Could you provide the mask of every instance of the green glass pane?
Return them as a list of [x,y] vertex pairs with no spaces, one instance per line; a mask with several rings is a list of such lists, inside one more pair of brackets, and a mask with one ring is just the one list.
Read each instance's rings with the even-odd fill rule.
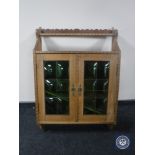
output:
[[101,98],[96,98],[96,110],[103,114],[106,114],[107,108],[107,97],[102,97],[104,98],[99,97]]
[[85,79],[92,79],[96,78],[97,74],[97,62],[89,61],[85,61],[84,71],[85,75]]
[[97,113],[96,108],[96,101],[95,97],[90,96],[92,97],[88,96],[90,97],[85,97],[84,100],[84,104],[85,102],[84,107],[84,114],[96,114]]
[[56,91],[56,80],[46,79],[45,79],[44,83],[45,81],[45,90],[48,91],[52,91],[52,92]]
[[93,91],[97,90],[97,80],[85,80],[84,90],[87,91]]
[[85,88],[84,90],[87,91],[98,91],[98,90],[102,91],[106,91],[108,87],[108,80],[99,80],[95,79],[97,80],[91,80],[87,79],[84,81],[85,85],[84,84]]
[[99,63],[98,61],[97,75],[97,77],[98,79],[107,78],[109,77],[109,70],[110,62],[108,61],[100,61]]
[[44,61],[44,75],[45,79],[48,78],[56,78],[56,63],[52,61]]
[[106,114],[107,109],[108,95],[109,76],[109,72],[110,62],[108,61],[85,61],[84,64],[84,113],[85,115],[90,114],[94,114],[98,115],[102,114]]
[[69,81],[67,80],[63,80],[57,79],[56,83],[57,81],[57,85],[56,90],[58,92],[62,92],[60,91],[64,92],[63,91],[68,93],[69,91]]
[[85,91],[84,94],[85,97],[92,97],[96,98],[105,97],[103,96],[107,97],[108,92],[102,91]]
[[63,79],[68,79],[69,75],[68,72],[68,62],[62,61],[57,61],[56,64],[56,78]]
[[110,62],[108,61],[85,61],[84,71],[85,75],[85,79],[99,79],[108,78],[109,74],[109,70]]
[[84,102],[85,102],[84,109],[84,114],[90,114],[88,115],[92,114],[97,115],[106,114],[107,104],[107,98],[102,97],[98,98],[92,97],[85,97]]
[[69,113],[68,100],[69,102],[68,98],[54,97],[47,97],[45,98],[46,106],[46,114],[67,114]]
[[107,91],[108,89],[108,80],[97,80],[97,90]]
[[45,97],[45,109],[46,114],[69,114],[69,62],[67,61],[44,61],[44,79]]

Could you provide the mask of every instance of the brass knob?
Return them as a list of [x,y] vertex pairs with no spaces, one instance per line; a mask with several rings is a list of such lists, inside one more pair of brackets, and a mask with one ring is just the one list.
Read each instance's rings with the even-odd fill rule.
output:
[[78,93],[80,97],[81,95],[82,89],[81,84],[80,84],[78,88]]
[[72,85],[72,89],[71,89],[73,97],[75,94],[76,89],[73,83]]

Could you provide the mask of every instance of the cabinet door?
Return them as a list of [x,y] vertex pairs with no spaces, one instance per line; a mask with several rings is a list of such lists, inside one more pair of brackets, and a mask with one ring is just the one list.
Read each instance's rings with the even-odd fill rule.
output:
[[74,69],[74,59],[75,59],[73,55],[67,54],[38,54],[37,57],[37,84],[39,111],[39,118],[40,124],[47,123],[53,123],[62,122],[75,121],[75,115],[77,110],[75,105],[76,103],[76,99],[74,85],[74,74],[75,76]]
[[79,89],[78,87],[79,95],[79,121],[89,123],[109,123],[114,121],[114,109],[116,101],[116,63],[117,61],[115,55],[101,54],[80,54],[79,57],[79,66],[80,70],[79,79]]

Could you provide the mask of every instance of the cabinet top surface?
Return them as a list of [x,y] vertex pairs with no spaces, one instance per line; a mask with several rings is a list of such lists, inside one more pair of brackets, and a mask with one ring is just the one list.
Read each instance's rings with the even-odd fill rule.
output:
[[34,53],[39,54],[117,54],[121,51],[37,51]]

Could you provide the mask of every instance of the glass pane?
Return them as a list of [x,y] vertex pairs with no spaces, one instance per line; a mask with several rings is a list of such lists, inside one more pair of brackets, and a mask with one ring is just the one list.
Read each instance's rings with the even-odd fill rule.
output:
[[96,114],[94,115],[106,114],[107,109],[108,95],[109,76],[109,73],[110,61],[85,61],[84,64],[84,114]]
[[107,98],[101,97],[97,97],[97,98],[94,96],[90,96],[92,97],[85,97],[84,100],[85,105],[84,108],[84,114],[96,114],[94,115],[101,114],[106,114],[107,104]]
[[57,61],[56,64],[56,78],[63,79],[68,79],[69,76],[68,71],[68,66],[69,68],[68,62],[62,61]]
[[86,74],[85,75],[85,79],[101,79],[108,78],[109,74],[109,68],[110,62],[108,61],[85,61],[85,65],[84,69]]
[[69,62],[67,61],[44,61],[44,77],[45,95],[45,109],[46,114],[69,114]]
[[105,79],[101,80],[102,79],[99,80],[95,79],[93,80],[85,79],[85,83],[84,88],[85,86],[85,92],[90,91],[94,91],[92,92],[97,91],[107,91],[108,85],[108,80],[103,80]]
[[44,62],[44,75],[45,79],[48,78],[55,78],[56,74],[55,73],[56,71],[55,62]]

